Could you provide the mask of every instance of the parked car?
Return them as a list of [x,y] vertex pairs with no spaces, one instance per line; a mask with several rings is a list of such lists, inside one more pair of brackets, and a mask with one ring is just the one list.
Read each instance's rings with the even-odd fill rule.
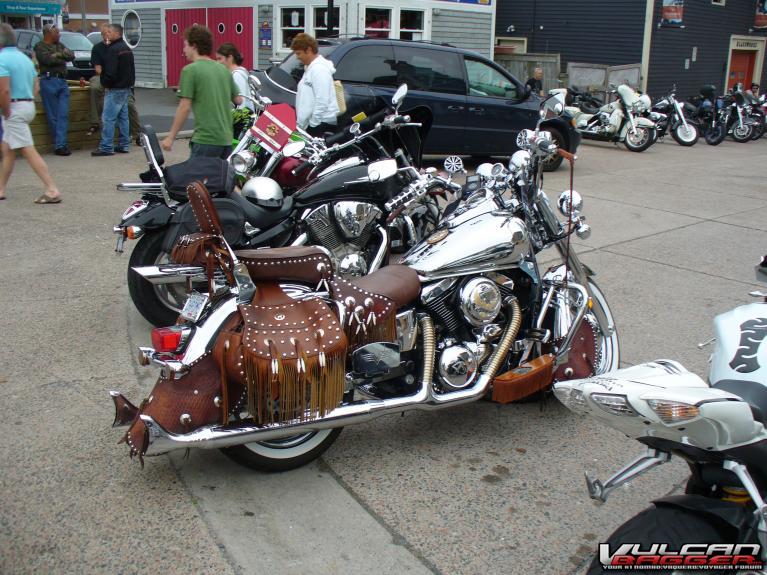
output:
[[[67,80],[77,80],[81,78],[90,79],[95,73],[91,60],[91,52],[93,45],[82,33],[64,31],[60,32],[60,42],[75,53],[75,61],[67,63]],[[34,60],[34,46],[42,40],[42,32],[34,30],[14,29],[18,49]]]
[[98,43],[102,42],[102,36],[100,31],[95,31],[97,32],[92,32],[88,34],[87,35],[88,40],[94,45]]
[[[529,92],[524,83],[497,64],[477,53],[448,45],[417,41],[361,38],[320,40],[319,52],[336,66],[335,78],[343,83],[347,101],[347,117],[369,106],[371,92],[383,102],[389,100],[399,84],[407,83],[409,89],[403,110],[413,110],[419,122],[426,116],[431,123],[424,150],[428,154],[456,154],[482,157],[495,155],[508,156],[517,150],[516,137],[521,129],[535,129],[539,116],[540,99]],[[276,102],[284,102],[294,105],[297,84],[303,74],[303,66],[294,55],[289,55],[281,63],[256,73],[261,81],[263,94]],[[567,117],[559,117],[544,124],[560,147],[574,153],[580,142],[580,136],[571,126]],[[562,161],[558,156],[547,168],[555,170]]]

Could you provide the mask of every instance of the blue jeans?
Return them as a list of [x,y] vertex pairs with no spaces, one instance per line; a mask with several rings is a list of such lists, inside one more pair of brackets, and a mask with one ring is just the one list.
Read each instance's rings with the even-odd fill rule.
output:
[[223,159],[226,160],[231,153],[232,147],[228,145],[222,146],[191,142],[191,150],[190,157],[210,157]]
[[104,106],[102,116],[102,125],[101,140],[99,146],[99,150],[106,152],[114,152],[114,144],[115,126],[116,122],[119,130],[119,135],[118,146],[122,149],[128,149],[130,142],[128,106],[128,101],[130,94],[130,89],[106,89],[104,99]]
[[50,133],[54,140],[54,147],[58,149],[67,146],[68,117],[69,107],[69,89],[65,79],[50,77],[40,77],[40,91],[43,104],[45,111]]

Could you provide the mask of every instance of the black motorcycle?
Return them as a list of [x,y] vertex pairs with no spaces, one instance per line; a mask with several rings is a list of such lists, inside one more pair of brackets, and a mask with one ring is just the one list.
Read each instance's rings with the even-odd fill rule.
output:
[[[251,178],[243,187],[242,193],[235,191],[234,171],[226,161],[215,159],[199,159],[163,169],[164,158],[156,136],[148,130],[142,136],[147,157],[153,171],[161,181],[156,183],[122,185],[121,189],[141,192],[142,196],[124,212],[120,224],[113,229],[118,238],[116,251],[121,252],[125,238],[139,240],[130,257],[128,275],[128,288],[135,306],[150,323],[160,326],[172,324],[183,306],[195,277],[185,281],[167,277],[162,272],[162,265],[169,263],[173,246],[179,237],[197,231],[199,227],[187,199],[185,186],[192,180],[204,177],[220,217],[227,241],[238,249],[313,244],[327,248],[337,273],[344,275],[366,275],[386,263],[391,243],[412,246],[428,233],[439,220],[439,208],[435,195],[428,196],[410,210],[393,218],[386,208],[386,202],[406,189],[413,179],[412,169],[402,170],[395,159],[386,159],[368,163],[360,158],[345,158],[320,173],[308,184],[289,196],[285,196],[277,183],[271,178]],[[408,123],[409,119],[394,112],[382,121],[393,128]],[[155,266],[155,275],[150,278],[139,276],[132,268]],[[364,134],[356,134],[355,139],[364,138]]]
[[650,119],[656,123],[656,137],[661,140],[669,132],[675,141],[682,146],[692,146],[696,144],[699,137],[699,128],[693,120],[686,117],[684,104],[676,99],[676,86],[673,86],[670,92],[665,96],[657,100],[653,105],[650,114]]
[[685,109],[689,112],[688,116],[697,124],[707,144],[717,146],[726,138],[730,121],[730,108],[726,105],[724,97],[717,96],[715,85],[704,85],[700,90],[698,95],[690,97]]

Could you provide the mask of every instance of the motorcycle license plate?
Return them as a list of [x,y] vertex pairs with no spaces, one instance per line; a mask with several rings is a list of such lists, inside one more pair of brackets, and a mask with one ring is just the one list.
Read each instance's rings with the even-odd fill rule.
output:
[[194,323],[198,321],[202,314],[209,300],[208,296],[192,290],[180,314],[181,317]]

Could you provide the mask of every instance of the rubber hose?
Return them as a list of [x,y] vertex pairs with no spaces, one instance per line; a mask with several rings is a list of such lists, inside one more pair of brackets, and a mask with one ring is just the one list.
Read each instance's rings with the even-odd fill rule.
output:
[[423,361],[421,379],[421,387],[427,384],[431,385],[434,367],[436,348],[436,336],[433,322],[430,316],[426,314],[419,315],[418,320],[422,335],[423,343]]
[[490,379],[494,378],[497,372],[515,340],[521,326],[522,317],[520,308],[516,297],[511,297],[506,302],[507,306],[510,310],[512,315],[511,319],[494,354],[486,365],[483,375]]

